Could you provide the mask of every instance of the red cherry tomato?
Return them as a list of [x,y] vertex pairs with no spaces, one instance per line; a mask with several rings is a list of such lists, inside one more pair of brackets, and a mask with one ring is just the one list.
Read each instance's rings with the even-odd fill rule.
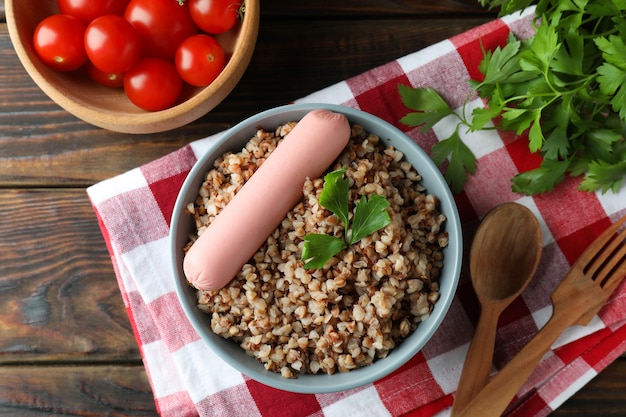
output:
[[222,48],[216,39],[211,36],[203,34],[199,34],[188,38],[182,42],[177,50],[175,58],[176,69],[184,81],[194,86],[205,86],[210,84],[221,72],[225,65],[225,55]]
[[84,38],[86,52],[90,60],[97,68],[106,73],[124,73],[139,59],[141,52],[141,40],[139,36],[132,25],[122,17],[115,15],[107,15],[96,18],[87,27]]
[[122,74],[107,73],[100,70],[93,65],[89,60],[86,65],[87,71],[91,79],[100,84],[110,88],[120,89],[123,88],[124,79],[124,75]]
[[85,24],[80,20],[70,15],[57,14],[48,17],[41,21],[36,28],[33,37],[35,52],[46,65],[58,71],[72,71],[82,66],[87,61],[87,57],[82,39],[85,31]]
[[61,14],[69,14],[82,20],[85,24],[89,24],[93,20],[98,17],[109,14],[123,15],[129,0],[58,0],[58,6]]
[[157,58],[142,58],[124,75],[124,89],[131,102],[143,109],[151,111],[156,111],[165,109],[175,104],[179,97],[182,90],[183,82],[178,74],[174,65],[169,61]]
[[173,60],[174,55],[178,46],[185,38],[198,33],[198,29],[191,18],[187,1],[182,6],[175,0],[131,0],[125,12],[125,18],[133,24],[143,41],[143,56],[150,57],[156,57]]
[[189,8],[191,16],[194,21],[199,28],[204,31],[211,34],[218,34],[223,33],[229,30],[235,25],[241,5],[241,0],[190,0],[189,4]]

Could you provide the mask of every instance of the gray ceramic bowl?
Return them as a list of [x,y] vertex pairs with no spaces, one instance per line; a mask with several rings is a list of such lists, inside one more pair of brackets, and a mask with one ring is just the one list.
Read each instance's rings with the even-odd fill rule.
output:
[[[175,282],[181,304],[190,321],[205,342],[222,358],[240,372],[261,383],[286,391],[302,393],[323,393],[340,391],[355,388],[375,381],[384,377],[400,367],[418,352],[433,335],[444,318],[452,301],[457,287],[462,261],[462,243],[461,228],[457,207],[446,183],[438,169],[424,151],[402,132],[386,122],[372,115],[350,108],[325,104],[294,104],[268,110],[251,117],[236,125],[219,138],[194,166],[183,185],[175,205],[171,225],[170,240]],[[441,210],[448,218],[446,228],[449,233],[449,246],[444,249],[445,262],[440,281],[440,298],[429,318],[418,326],[417,330],[402,343],[394,348],[386,358],[378,360],[374,364],[345,373],[310,375],[299,375],[297,379],[285,379],[279,374],[266,371],[261,363],[249,356],[235,343],[215,335],[210,328],[210,318],[196,307],[195,291],[187,284],[182,270],[183,248],[195,226],[192,217],[183,213],[186,203],[195,199],[205,172],[209,170],[217,157],[227,151],[240,151],[260,126],[270,129],[289,121],[300,120],[307,112],[318,108],[324,108],[345,114],[351,123],[357,123],[399,149],[418,170],[423,177],[423,183],[429,192],[438,196],[441,202]]]

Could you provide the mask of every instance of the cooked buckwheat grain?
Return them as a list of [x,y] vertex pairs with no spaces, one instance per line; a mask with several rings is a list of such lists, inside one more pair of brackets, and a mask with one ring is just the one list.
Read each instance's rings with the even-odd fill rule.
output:
[[[304,236],[309,233],[324,233],[341,237],[344,232],[343,225],[334,214],[320,206],[318,198],[323,187],[323,178],[308,179],[303,188],[303,198],[289,213],[265,243],[227,286],[217,291],[197,291],[198,307],[211,316],[211,327],[215,333],[240,345],[247,353],[263,363],[266,369],[280,373],[284,378],[294,378],[300,373],[327,373],[344,372],[370,364],[383,357],[427,319],[439,297],[439,278],[443,262],[442,248],[448,245],[448,235],[444,228],[445,216],[440,212],[437,197],[428,194],[421,184],[421,176],[400,151],[386,145],[378,137],[365,131],[359,125],[353,125],[350,142],[331,169],[348,168],[346,174],[350,182],[350,201],[356,201],[363,195],[379,194],[389,201],[390,224],[336,255],[320,270],[305,270],[300,256]],[[260,129],[240,153],[225,153],[207,174],[196,201],[187,204],[187,210],[195,219],[198,234],[191,236],[187,249],[296,124],[288,123],[271,132]]]

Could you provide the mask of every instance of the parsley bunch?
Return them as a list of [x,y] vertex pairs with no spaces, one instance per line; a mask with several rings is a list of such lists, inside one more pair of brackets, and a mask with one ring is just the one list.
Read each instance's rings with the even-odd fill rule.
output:
[[304,238],[304,244],[302,252],[302,259],[306,261],[304,267],[308,269],[322,268],[331,258],[342,250],[358,242],[363,238],[388,225],[391,221],[386,209],[390,204],[384,197],[375,194],[370,196],[368,201],[364,195],[355,205],[352,221],[352,228],[349,230],[349,180],[343,177],[347,169],[343,168],[329,173],[324,177],[324,185],[319,200],[320,205],[334,213],[341,221],[344,227],[344,239],[324,234],[307,234]]
[[[469,174],[474,172],[476,160],[470,149],[461,142],[458,132],[461,127],[473,131],[492,128],[487,125],[493,119],[499,119],[497,128],[521,133],[528,132],[529,151],[541,153],[542,161],[539,167],[519,174],[512,179],[512,191],[527,194],[537,194],[550,191],[568,175],[584,176],[579,189],[586,191],[618,192],[626,176],[626,142],[624,138],[626,121],[626,0],[539,0],[536,9],[536,32],[530,39],[520,40],[510,35],[505,47],[485,52],[479,68],[484,80],[471,80],[470,84],[480,97],[486,100],[486,107],[474,109],[470,117],[456,114],[434,89],[399,86],[401,96],[406,106],[417,111],[402,118],[403,123],[428,129],[446,116],[455,115],[459,120],[456,131],[433,147],[432,159],[439,165],[449,158],[446,178],[455,192],[461,191]],[[507,14],[536,3],[530,0],[479,0],[483,6],[500,7],[500,14]]]

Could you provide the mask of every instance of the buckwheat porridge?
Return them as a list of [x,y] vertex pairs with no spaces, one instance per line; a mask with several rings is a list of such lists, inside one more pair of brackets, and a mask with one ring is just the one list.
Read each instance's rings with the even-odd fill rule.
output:
[[[349,144],[329,170],[348,167],[346,174],[350,181],[350,211],[361,195],[380,194],[389,201],[390,224],[339,253],[321,269],[305,269],[300,258],[304,236],[309,233],[322,233],[343,236],[344,228],[336,216],[318,204],[318,198],[324,185],[322,178],[308,180],[304,185],[304,195],[266,242],[228,285],[217,291],[197,291],[198,307],[211,316],[211,328],[217,335],[234,341],[271,371],[280,372],[284,378],[295,378],[298,373],[327,373],[344,372],[367,365],[385,356],[427,319],[439,297],[439,278],[443,262],[442,249],[448,245],[448,234],[444,228],[446,217],[440,212],[437,197],[428,194],[421,184],[421,177],[400,152],[384,144],[382,139],[353,124]],[[196,201],[187,205],[187,212],[194,217],[198,234],[191,237],[185,251],[296,124],[289,123],[278,127],[274,132],[259,129],[240,153],[225,153],[207,174]]]

